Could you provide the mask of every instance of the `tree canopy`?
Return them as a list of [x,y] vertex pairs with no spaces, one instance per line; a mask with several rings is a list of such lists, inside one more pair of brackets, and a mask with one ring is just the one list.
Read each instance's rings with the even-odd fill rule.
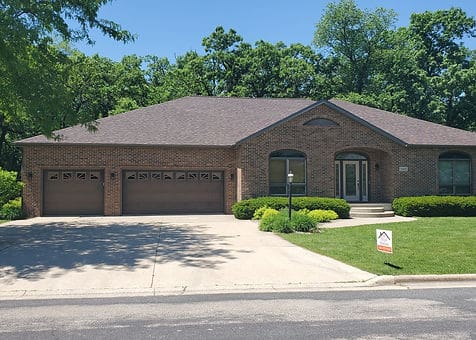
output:
[[114,22],[98,17],[98,11],[108,0],[86,0],[36,1],[0,0],[0,139],[0,167],[17,171],[20,166],[20,151],[12,145],[12,141],[40,133],[53,137],[53,130],[81,123],[94,130],[95,119],[189,95],[265,97],[301,97],[319,100],[336,97],[476,132],[476,52],[465,47],[461,39],[476,36],[476,20],[459,8],[412,14],[408,27],[395,28],[396,13],[384,8],[360,9],[353,0],[343,0],[329,5],[317,23],[312,46],[296,43],[287,45],[282,42],[272,43],[265,41],[247,42],[233,29],[226,30],[220,26],[202,40],[204,53],[190,51],[177,57],[175,63],[158,56],[124,56],[119,62],[97,55],[89,56],[70,48],[70,42],[77,40],[91,41],[90,30],[95,29],[120,42],[132,41],[134,37]]

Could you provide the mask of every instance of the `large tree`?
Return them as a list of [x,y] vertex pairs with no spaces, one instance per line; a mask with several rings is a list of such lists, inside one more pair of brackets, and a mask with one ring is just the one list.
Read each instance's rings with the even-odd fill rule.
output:
[[375,68],[381,57],[382,50],[386,50],[387,44],[386,39],[388,32],[392,29],[396,19],[396,15],[394,11],[382,8],[378,8],[373,11],[359,9],[353,0],[342,0],[337,3],[330,3],[317,25],[314,37],[314,44],[332,57],[338,59],[338,75],[342,80],[344,86],[343,91],[350,92],[363,93],[370,81]]
[[118,41],[126,42],[133,39],[132,34],[123,29],[115,22],[97,17],[100,8],[110,0],[68,0],[48,1],[0,0],[0,165],[10,167],[10,141],[15,138],[40,133],[51,135],[53,130],[61,125],[67,115],[68,122],[85,123],[96,117],[84,116],[72,117],[69,110],[71,99],[70,94],[66,86],[67,82],[69,64],[68,51],[58,47],[57,42],[62,41],[68,42],[82,40],[93,43],[89,33],[91,29],[97,29],[106,35]]
[[[129,41],[134,38],[129,32],[124,30],[115,22],[104,19],[98,17],[98,10],[109,0],[79,0],[39,1],[0,0],[0,58],[1,82],[5,85],[0,88],[0,112],[5,116],[15,115],[15,111],[22,110],[36,122],[40,131],[49,134],[56,127],[44,109],[38,110],[38,99],[39,94],[57,103],[57,98],[54,98],[55,94],[47,91],[55,83],[54,72],[45,75],[41,68],[55,68],[68,61],[63,52],[54,47],[53,43],[59,40],[70,41],[85,40],[92,43],[89,33],[91,29],[97,29],[114,39],[125,42]],[[46,77],[39,77],[42,73]],[[52,104],[46,106],[51,108]]]

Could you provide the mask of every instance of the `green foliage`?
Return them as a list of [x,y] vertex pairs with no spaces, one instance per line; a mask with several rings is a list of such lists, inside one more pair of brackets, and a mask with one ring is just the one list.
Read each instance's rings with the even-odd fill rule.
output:
[[476,196],[461,197],[459,196],[420,196],[416,197],[404,197],[396,198],[393,202],[393,209],[397,215],[406,216],[424,216],[428,217],[433,216],[476,216]]
[[[305,209],[314,210],[318,209],[329,210],[333,210],[338,214],[340,218],[349,218],[350,205],[345,200],[333,198],[313,197],[296,197],[292,199],[292,209],[295,210]],[[288,207],[288,199],[285,197],[259,197],[240,201],[234,204],[232,208],[232,211],[235,217],[239,219],[251,219],[255,211],[261,207],[266,206],[278,210]]]
[[9,201],[16,198],[20,196],[23,185],[21,182],[17,181],[17,173],[12,171],[7,171],[0,168],[0,206],[2,206]]
[[15,220],[25,218],[25,215],[22,209],[22,204],[21,197],[16,197],[18,198],[13,199],[2,205],[2,207],[0,211],[0,218],[10,220]]
[[317,223],[326,222],[333,220],[340,218],[339,217],[336,212],[335,212],[331,210],[325,210],[317,209],[309,212],[308,215],[310,217]]
[[313,231],[317,224],[315,220],[310,216],[304,213],[299,212],[295,212],[291,214],[291,219],[290,223],[293,230],[293,231],[302,232],[308,232]]
[[270,208],[269,208],[265,210],[265,211],[260,222],[259,229],[262,231],[270,232],[276,230],[274,229],[280,228],[279,225],[283,222],[281,217],[286,217],[285,215],[274,209]]
[[254,212],[252,220],[259,220],[261,219],[263,215],[266,210],[271,209],[266,205],[259,208]]
[[262,231],[282,233],[303,232],[309,232],[315,230],[317,224],[313,218],[304,213],[300,212],[292,211],[291,217],[290,221],[289,219],[288,212],[284,209],[279,212],[274,209],[267,209],[264,213],[262,218],[260,222],[259,229]]

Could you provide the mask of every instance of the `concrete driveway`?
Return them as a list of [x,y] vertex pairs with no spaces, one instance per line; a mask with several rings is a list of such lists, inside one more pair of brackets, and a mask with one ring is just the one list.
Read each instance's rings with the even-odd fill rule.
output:
[[255,222],[237,220],[228,215],[195,215],[189,216],[72,217],[50,218],[37,218],[0,225],[0,298],[19,297],[110,294],[110,295],[215,292],[280,289],[298,289],[346,283],[361,283],[376,276],[295,246],[273,234],[260,232]]

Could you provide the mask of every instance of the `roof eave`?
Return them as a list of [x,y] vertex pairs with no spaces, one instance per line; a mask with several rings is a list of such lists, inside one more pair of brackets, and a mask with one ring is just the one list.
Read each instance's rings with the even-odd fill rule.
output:
[[48,142],[30,142],[24,143],[16,142],[15,144],[22,147],[27,146],[70,146],[93,147],[185,147],[190,148],[194,147],[203,148],[232,148],[235,144],[210,145],[200,144],[139,144],[105,143],[68,143],[60,142],[56,143]]

